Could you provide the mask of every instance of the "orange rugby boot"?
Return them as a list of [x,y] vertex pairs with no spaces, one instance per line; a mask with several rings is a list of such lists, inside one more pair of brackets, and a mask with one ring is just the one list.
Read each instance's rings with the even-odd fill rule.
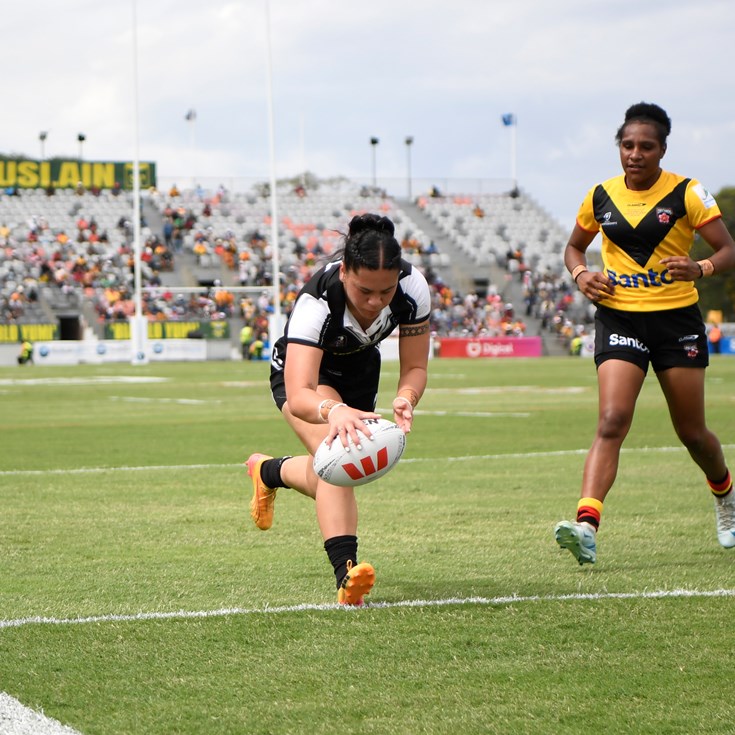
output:
[[276,490],[266,486],[261,479],[260,470],[263,462],[271,457],[263,454],[255,453],[250,456],[247,461],[248,473],[252,479],[253,489],[253,494],[250,505],[251,516],[256,526],[262,530],[267,530],[271,527],[273,519]]
[[368,563],[362,563],[352,566],[352,562],[348,562],[348,570],[347,574],[342,581],[338,590],[338,603],[343,605],[360,606],[364,605],[364,596],[369,594],[375,582],[375,571],[372,565]]

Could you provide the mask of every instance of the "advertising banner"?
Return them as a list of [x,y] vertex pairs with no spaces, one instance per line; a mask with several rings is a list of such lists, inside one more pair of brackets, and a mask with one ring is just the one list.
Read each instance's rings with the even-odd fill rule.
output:
[[[113,189],[117,183],[124,190],[133,190],[133,162],[82,161],[77,159],[62,159],[56,158],[42,161],[22,158],[10,158],[0,155],[0,188],[15,187],[19,189],[28,188],[38,188],[47,189],[51,187],[59,189],[76,188],[80,181],[86,190],[94,188]],[[146,189],[156,185],[156,164],[152,162],[139,162],[140,189]]]
[[58,339],[59,333],[59,329],[58,324],[44,323],[22,324],[13,323],[9,324],[0,324],[0,343],[29,341],[32,342],[53,340]]
[[[34,361],[36,365],[76,365],[81,363],[96,364],[116,362],[132,362],[132,342],[128,340],[88,340],[86,341],[65,341],[39,342],[35,344]],[[207,340],[171,339],[154,341],[149,344],[150,361],[203,361],[207,359]]]
[[497,357],[540,357],[542,353],[542,342],[541,337],[481,338],[461,338],[443,337],[436,340],[439,344],[439,357],[472,358]]
[[[209,339],[230,339],[230,326],[228,320],[206,321],[176,321],[148,322],[148,340],[184,339],[194,335],[198,338]],[[104,332],[105,339],[114,339],[127,340],[131,339],[130,323],[126,321],[105,323]]]

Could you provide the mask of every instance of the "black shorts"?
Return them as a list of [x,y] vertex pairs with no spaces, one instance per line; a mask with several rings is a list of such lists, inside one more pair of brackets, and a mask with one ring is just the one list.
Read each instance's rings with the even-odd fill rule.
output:
[[[377,401],[381,363],[381,357],[378,349],[373,347],[352,355],[340,357],[324,353],[319,374],[319,385],[326,385],[334,388],[340,396],[342,401],[351,407],[370,412],[374,411]],[[272,365],[270,379],[271,390],[275,402],[281,412],[286,401],[286,395],[284,371]]]
[[646,374],[650,363],[656,373],[674,367],[688,367],[705,368],[710,364],[705,326],[698,306],[694,304],[683,308],[651,312],[629,312],[598,306],[595,317],[595,362],[597,366],[610,359],[617,359],[637,364]]

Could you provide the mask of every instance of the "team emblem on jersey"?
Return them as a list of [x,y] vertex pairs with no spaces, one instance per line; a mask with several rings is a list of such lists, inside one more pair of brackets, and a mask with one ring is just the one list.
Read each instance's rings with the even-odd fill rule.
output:
[[658,221],[662,224],[669,224],[671,220],[673,213],[672,209],[662,208],[658,207],[656,210]]
[[692,360],[696,358],[700,352],[696,342],[699,336],[698,334],[692,334],[679,338],[679,341],[682,345],[687,357]]
[[607,210],[602,217],[601,226],[605,227],[606,226],[613,226],[618,224],[616,221],[612,220],[612,212]]

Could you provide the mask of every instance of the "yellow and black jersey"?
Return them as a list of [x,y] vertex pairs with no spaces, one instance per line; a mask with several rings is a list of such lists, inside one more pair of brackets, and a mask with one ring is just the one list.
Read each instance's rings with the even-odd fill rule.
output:
[[655,311],[684,307],[698,302],[698,293],[692,281],[673,281],[660,261],[668,256],[687,255],[693,243],[695,230],[722,215],[715,199],[698,181],[663,171],[657,182],[649,190],[637,191],[627,189],[624,175],[619,175],[593,187],[587,194],[577,214],[577,224],[586,231],[602,233],[602,253],[604,272],[615,285],[615,296],[599,302],[605,306],[626,311]]

